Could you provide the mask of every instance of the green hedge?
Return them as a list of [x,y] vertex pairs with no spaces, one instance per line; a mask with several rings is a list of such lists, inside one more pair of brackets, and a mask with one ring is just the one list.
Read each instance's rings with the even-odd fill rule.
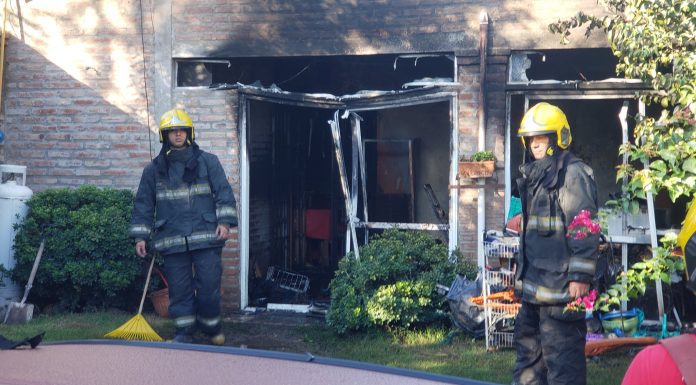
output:
[[425,233],[410,231],[389,230],[380,235],[373,237],[368,244],[360,248],[360,260],[356,260],[352,253],[341,260],[335,277],[330,284],[331,294],[331,305],[327,314],[327,323],[340,333],[362,330],[375,326],[388,327],[414,327],[439,322],[446,322],[449,318],[449,309],[444,296],[437,293],[436,284],[450,285],[457,273],[461,274],[473,279],[477,269],[475,264],[466,262],[450,263],[447,246],[437,241]]
[[114,307],[127,308],[137,304],[137,294],[142,288],[141,259],[135,256],[133,243],[127,236],[134,195],[129,190],[103,189],[92,186],[85,186],[75,189],[51,189],[36,194],[28,201],[29,211],[27,218],[19,227],[15,241],[15,256],[17,263],[9,275],[23,287],[28,278],[43,235],[46,241],[42,258],[30,296],[30,302],[40,305],[51,305],[58,311],[79,311]]

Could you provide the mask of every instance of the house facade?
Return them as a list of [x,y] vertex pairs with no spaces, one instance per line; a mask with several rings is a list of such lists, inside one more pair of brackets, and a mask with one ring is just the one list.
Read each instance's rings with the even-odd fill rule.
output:
[[[135,190],[143,168],[160,149],[157,131],[158,117],[173,106],[183,108],[192,116],[199,146],[219,156],[238,200],[240,223],[223,252],[223,302],[228,311],[260,306],[275,295],[273,302],[301,303],[293,293],[321,299],[339,259],[373,234],[391,227],[429,231],[465,258],[481,262],[483,231],[504,228],[517,167],[522,157],[515,126],[528,106],[539,100],[553,100],[567,112],[575,138],[575,150],[595,168],[603,201],[616,189],[613,170],[621,161],[616,150],[622,141],[620,110],[635,112],[639,107],[633,96],[640,84],[615,78],[614,61],[604,35],[578,36],[565,47],[548,30],[548,24],[572,16],[580,10],[600,15],[604,10],[594,0],[546,1],[371,0],[367,1],[233,0],[37,1],[8,2],[3,80],[0,163],[27,165],[27,185],[35,191],[86,184]],[[458,160],[481,150],[491,150],[497,157],[495,176],[479,180],[458,178]],[[283,295],[263,285],[273,273],[276,279],[295,279]]]

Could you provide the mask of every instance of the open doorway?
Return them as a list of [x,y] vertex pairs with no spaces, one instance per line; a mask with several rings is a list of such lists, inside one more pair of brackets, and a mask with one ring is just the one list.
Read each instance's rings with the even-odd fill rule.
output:
[[[242,187],[242,218],[249,218],[241,239],[242,307],[261,307],[282,304],[289,310],[300,310],[304,305],[330,300],[329,284],[340,261],[352,247],[351,223],[356,233],[356,244],[364,244],[370,235],[394,226],[412,230],[429,230],[448,244],[449,217],[438,217],[433,209],[431,196],[435,196],[447,212],[451,212],[450,179],[454,177],[452,163],[453,115],[451,111],[455,93],[447,93],[445,98],[436,92],[434,97],[413,101],[407,96],[374,106],[362,99],[359,107],[332,97],[320,101],[296,103],[297,99],[280,100],[276,97],[249,97],[244,101]],[[333,135],[331,122],[337,119],[341,111],[338,139]],[[340,157],[335,143],[339,141]]]
[[[264,306],[268,303],[305,303],[309,298],[322,299],[327,296],[326,289],[342,253],[345,232],[346,214],[339,187],[339,177],[334,158],[331,133],[326,122],[332,118],[333,111],[328,109],[302,107],[259,101],[249,101],[249,134],[247,144],[249,161],[249,303],[253,306]],[[283,288],[272,283],[288,278],[296,281],[283,282]],[[351,138],[346,134],[341,137]]]

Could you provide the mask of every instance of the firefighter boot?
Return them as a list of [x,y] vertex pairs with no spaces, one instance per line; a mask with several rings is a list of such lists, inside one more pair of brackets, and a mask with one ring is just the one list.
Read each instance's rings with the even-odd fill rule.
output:
[[211,344],[215,345],[220,346],[224,345],[226,338],[225,340],[225,335],[221,332],[219,332],[219,333],[210,337],[210,340]]

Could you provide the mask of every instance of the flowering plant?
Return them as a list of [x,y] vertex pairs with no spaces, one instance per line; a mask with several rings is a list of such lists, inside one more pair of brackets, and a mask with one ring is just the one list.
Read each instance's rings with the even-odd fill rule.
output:
[[587,210],[581,210],[573,219],[568,227],[568,231],[566,237],[571,237],[575,240],[581,240],[586,238],[590,234],[598,234],[601,229],[599,223],[593,221],[590,216],[590,212]]
[[568,311],[585,312],[588,310],[593,310],[594,308],[595,301],[598,295],[596,290],[592,289],[586,296],[578,298],[568,303],[563,311]]

